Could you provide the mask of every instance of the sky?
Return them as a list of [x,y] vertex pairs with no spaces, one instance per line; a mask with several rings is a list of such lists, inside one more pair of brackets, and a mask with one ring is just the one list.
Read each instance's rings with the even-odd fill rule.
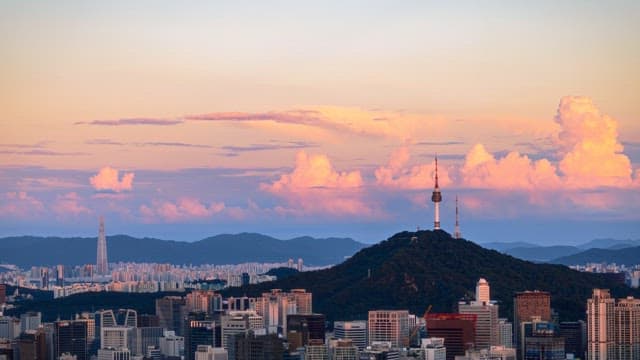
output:
[[434,157],[438,157],[443,229],[453,232],[456,195],[459,199],[461,229],[464,237],[477,242],[510,241],[577,244],[596,238],[640,239],[640,4],[636,1],[493,2],[369,1],[215,1],[72,1],[44,2],[20,0],[0,2],[0,237],[23,235],[96,236],[99,216],[104,216],[107,233],[190,241],[221,233],[258,232],[286,239],[301,235],[349,237],[370,244],[400,231],[432,228],[434,212],[430,197],[434,182]]

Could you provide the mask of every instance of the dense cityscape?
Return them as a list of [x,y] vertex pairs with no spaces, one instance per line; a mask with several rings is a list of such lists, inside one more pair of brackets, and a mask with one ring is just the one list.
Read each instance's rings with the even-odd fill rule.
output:
[[444,1],[340,0],[191,0],[0,0],[0,360],[640,360],[640,0],[588,1],[583,0],[541,1],[467,0]]

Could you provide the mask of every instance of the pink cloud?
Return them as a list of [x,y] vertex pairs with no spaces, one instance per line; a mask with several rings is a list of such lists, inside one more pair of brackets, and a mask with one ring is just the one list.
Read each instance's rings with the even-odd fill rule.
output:
[[361,187],[363,183],[361,175],[359,171],[345,172],[338,172],[334,170],[330,161],[326,155],[313,155],[309,156],[305,151],[299,151],[296,156],[296,165],[293,173],[281,175],[280,179],[272,184],[263,186],[263,189],[276,193],[283,191],[303,191],[310,188],[322,188],[345,189]]
[[92,211],[88,208],[80,204],[81,200],[80,196],[75,192],[69,192],[69,193],[62,195],[57,196],[56,202],[52,206],[53,211],[60,215],[71,215],[75,216],[83,214],[90,214]]
[[222,202],[214,202],[208,205],[204,204],[200,200],[193,198],[185,197],[179,199],[175,202],[167,201],[154,201],[151,206],[145,205],[141,205],[139,209],[141,216],[148,222],[156,222],[160,220],[167,222],[180,222],[208,218],[225,210],[225,204]]
[[632,172],[631,163],[628,157],[622,153],[624,147],[618,140],[617,121],[606,115],[601,114],[599,110],[588,97],[582,97],[566,96],[561,99],[555,120],[562,128],[558,136],[558,143],[560,147],[560,152],[563,157],[560,162],[559,167],[565,178],[567,186],[585,188],[603,186],[630,186]]
[[526,155],[521,155],[517,152],[510,152],[505,157],[497,159],[481,144],[476,144],[467,154],[461,172],[463,185],[468,187],[477,188],[508,189],[532,189],[541,187],[548,188],[554,188],[560,186],[560,180],[557,175],[555,166],[545,159],[534,161],[530,160]]
[[308,155],[303,150],[297,154],[295,169],[290,173],[281,175],[279,179],[271,184],[261,184],[262,189],[283,198],[287,201],[288,206],[280,206],[275,208],[276,213],[287,215],[299,215],[316,214],[341,215],[348,214],[362,216],[372,216],[376,213],[369,205],[364,202],[362,191],[363,181],[359,171],[339,172],[335,170],[327,156],[323,155]]
[[7,192],[0,197],[2,201],[0,204],[0,216],[11,216],[21,218],[28,218],[43,212],[45,208],[44,204],[39,200],[23,191],[17,192]]
[[102,168],[97,175],[90,178],[91,185],[98,191],[111,191],[115,192],[128,191],[132,190],[132,186],[134,177],[134,173],[124,173],[121,180],[119,178],[119,171],[108,166]]
[[[427,189],[434,187],[435,171],[435,161],[431,162],[433,163],[416,165],[409,167],[407,165],[410,159],[410,153],[408,147],[405,146],[397,149],[392,153],[386,166],[381,166],[375,170],[375,176],[378,185],[401,189]],[[447,168],[440,161],[438,169],[439,186],[446,186],[452,183]]]

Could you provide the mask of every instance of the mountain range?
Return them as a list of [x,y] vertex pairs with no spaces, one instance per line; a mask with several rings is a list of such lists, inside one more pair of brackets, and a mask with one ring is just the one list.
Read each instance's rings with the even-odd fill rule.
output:
[[[324,266],[339,263],[367,245],[348,238],[325,238],[299,237],[288,240],[282,240],[256,233],[241,233],[239,234],[223,234],[210,237],[194,242],[163,240],[152,238],[137,238],[125,235],[107,236],[107,249],[109,262],[148,262],[182,264],[235,264],[249,262],[286,262],[290,259],[302,258],[305,265]],[[21,236],[0,238],[0,262],[10,263],[23,267],[60,264],[69,265],[78,265],[95,263],[97,238],[71,237],[73,238]]]
[[[303,272],[290,271],[287,277],[271,282],[224,290],[224,296],[258,296],[274,288],[284,289],[305,288],[313,294],[313,311],[325,314],[328,320],[366,319],[369,309],[407,309],[420,317],[431,304],[433,312],[455,312],[459,299],[473,297],[476,283],[480,277],[487,279],[491,288],[491,298],[498,301],[501,316],[511,318],[513,313],[513,297],[516,292],[527,290],[541,290],[550,292],[552,306],[558,313],[561,320],[584,319],[586,301],[591,295],[593,288],[609,288],[614,297],[640,296],[640,290],[627,287],[603,275],[574,271],[562,265],[537,264],[484,248],[470,241],[452,238],[447,232],[437,231],[401,232],[380,243],[364,248],[338,265],[322,270]],[[67,318],[76,312],[100,308],[135,308],[141,313],[153,312],[155,299],[164,294],[83,293],[64,298],[23,303],[10,311],[13,315],[32,310],[43,311],[43,318],[50,319],[60,316]]]
[[499,301],[501,316],[511,317],[513,312],[513,297],[517,291],[532,290],[550,291],[552,307],[559,313],[561,320],[574,320],[584,318],[586,299],[590,297],[593,288],[609,288],[614,296],[640,295],[639,291],[614,282],[602,275],[575,271],[561,265],[537,264],[484,248],[470,241],[452,238],[447,232],[437,231],[401,232],[384,241],[361,250],[356,254],[339,265],[323,270],[299,273],[273,282],[226,290],[227,295],[241,295],[256,296],[272,288],[288,289],[305,288],[313,293],[314,311],[326,314],[328,319],[366,319],[368,309],[407,309],[420,316],[430,304],[433,312],[455,312],[458,300],[473,297],[476,283],[481,276],[490,282],[492,299]]
[[624,265],[631,266],[640,264],[640,246],[617,249],[590,249],[579,253],[561,257],[552,260],[551,262],[554,263],[568,265],[580,265],[588,263],[615,263],[619,265]]
[[[596,239],[579,245],[563,245],[543,246],[530,243],[518,242],[511,243],[505,242],[496,242],[481,244],[481,246],[499,251],[521,259],[538,262],[564,263],[566,257],[577,255],[574,259],[577,261],[582,258],[598,258],[598,251],[593,251],[593,249],[605,249],[609,250],[630,248],[640,246],[640,239],[636,240],[600,239]],[[622,258],[618,259],[615,255],[620,253],[611,253],[603,252],[607,254],[599,257],[609,259],[613,262],[620,263]],[[588,252],[589,255],[582,256],[577,254]],[[640,262],[635,260],[634,264]]]

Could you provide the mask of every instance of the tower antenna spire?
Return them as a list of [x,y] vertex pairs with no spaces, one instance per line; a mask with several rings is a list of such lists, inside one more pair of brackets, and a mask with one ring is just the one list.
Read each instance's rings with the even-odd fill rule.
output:
[[438,179],[438,170],[437,153],[435,156],[435,184],[431,199],[434,204],[434,230],[440,230],[440,222],[439,209],[439,205],[442,200],[442,196],[439,188]]
[[456,194],[455,217],[455,223],[454,238],[456,239],[460,239],[461,237],[461,235],[459,223],[459,218],[458,201],[458,197]]

